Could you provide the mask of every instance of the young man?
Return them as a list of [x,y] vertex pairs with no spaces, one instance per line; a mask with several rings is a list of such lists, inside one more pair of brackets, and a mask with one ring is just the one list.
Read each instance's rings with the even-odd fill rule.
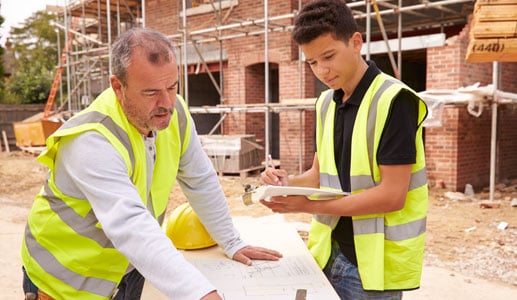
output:
[[403,291],[419,288],[423,260],[428,194],[421,124],[427,115],[426,105],[412,90],[399,81],[381,72],[373,62],[365,62],[360,53],[363,42],[351,11],[342,0],[322,0],[309,3],[297,15],[292,35],[295,42],[299,45],[316,77],[331,88],[321,94],[316,104],[317,118],[317,148],[312,167],[301,175],[288,177],[285,170],[266,169],[260,176],[263,184],[280,184],[287,181],[287,185],[316,187],[332,190],[350,192],[349,196],[334,200],[312,201],[302,196],[275,197],[261,203],[274,211],[282,213],[299,212],[313,213],[314,217],[309,235],[308,247],[342,299],[400,299]]
[[282,255],[276,251],[245,245],[232,223],[226,200],[211,162],[202,149],[186,104],[177,94],[178,68],[172,43],[162,34],[149,29],[135,28],[122,33],[113,45],[111,54],[112,64],[111,88],[107,89],[86,109],[69,120],[47,140],[47,148],[38,159],[50,168],[49,176],[41,192],[36,198],[29,216],[22,248],[22,257],[25,278],[24,287],[36,285],[41,299],[140,299],[145,278],[171,299],[221,299],[214,286],[179,253],[160,227],[163,220],[171,190],[176,179],[213,239],[221,246],[227,255],[235,260],[250,265],[252,259],[278,260]]

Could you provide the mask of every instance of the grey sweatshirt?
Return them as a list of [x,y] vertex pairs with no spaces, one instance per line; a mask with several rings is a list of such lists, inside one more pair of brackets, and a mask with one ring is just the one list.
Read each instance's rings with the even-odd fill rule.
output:
[[[145,206],[128,175],[125,163],[120,155],[101,134],[91,131],[78,136],[64,139],[57,155],[55,171],[62,173],[56,185],[65,193],[81,199],[88,199],[106,235],[120,252],[125,255],[134,267],[159,290],[170,298],[179,299],[199,299],[216,288],[195,268],[191,265],[175,247]],[[177,180],[183,192],[214,240],[222,247],[227,256],[231,258],[240,249],[247,245],[241,240],[238,232],[233,225],[226,200],[217,176],[209,159],[202,148],[193,125],[190,143],[180,161]],[[145,141],[148,154],[147,174],[150,182],[152,177],[154,162],[154,138],[146,138],[142,137]]]

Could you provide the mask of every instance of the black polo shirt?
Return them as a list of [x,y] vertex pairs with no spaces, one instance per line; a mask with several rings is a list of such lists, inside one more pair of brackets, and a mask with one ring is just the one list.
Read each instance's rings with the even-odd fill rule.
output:
[[[393,101],[381,138],[377,154],[377,164],[382,165],[391,165],[414,164],[416,160],[415,138],[418,119],[418,105],[410,91],[402,90]],[[351,141],[353,128],[358,109],[365,94],[374,79],[381,72],[373,61],[369,61],[367,70],[352,94],[345,103],[340,103],[344,92],[340,89],[334,91],[334,100],[336,104],[334,127],[334,149],[336,165],[342,189],[347,192],[351,192],[350,181]],[[332,238],[337,241],[343,254],[353,263],[357,265],[354,245],[352,221],[351,216],[342,216],[332,234]]]

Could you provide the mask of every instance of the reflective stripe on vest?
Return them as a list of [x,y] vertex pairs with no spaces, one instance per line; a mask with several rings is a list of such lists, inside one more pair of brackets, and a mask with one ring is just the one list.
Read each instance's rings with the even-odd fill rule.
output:
[[[70,208],[63,200],[55,196],[55,195],[50,188],[47,183],[44,186],[44,190],[42,194],[47,200],[51,209],[69,226],[77,233],[82,236],[88,237],[88,238],[93,240],[98,244],[106,248],[114,248],[111,242],[100,228],[92,227],[91,224],[98,223],[94,213],[91,209],[86,216],[82,216],[76,213],[74,209]],[[85,199],[80,201],[86,201]]]
[[[422,261],[425,236],[427,197],[427,181],[421,134],[421,123],[427,114],[427,110],[423,101],[419,100],[419,115],[416,144],[417,158],[412,170],[406,203],[411,208],[391,213],[352,217],[360,275],[364,288],[368,290],[407,289],[418,287],[420,278]],[[407,88],[393,78],[381,73],[374,81],[364,97],[359,110],[352,137],[353,142],[350,182],[353,194],[372,187],[380,183],[380,174],[375,154],[393,97],[403,88]],[[331,190],[341,190],[341,185],[335,164],[333,147],[327,140],[333,137],[335,105],[333,101],[333,90],[323,92],[318,101],[319,120],[317,133],[318,139],[318,156],[320,163],[320,187]],[[331,232],[339,220],[338,216],[326,216],[314,215],[308,245],[321,268],[325,266],[330,255]],[[408,261],[408,272],[394,270],[406,268],[399,261]]]
[[[22,255],[24,262],[32,265],[41,274],[49,274],[41,276],[51,276],[76,290],[78,296],[73,299],[106,299],[111,297],[119,281],[76,273],[60,262],[57,255],[38,243],[37,232],[31,232],[31,226],[27,226],[25,234],[25,246],[22,250]],[[100,227],[92,209],[91,208],[82,215],[84,208],[78,212],[76,207],[70,207],[63,197],[69,198],[55,187],[54,179],[49,177],[46,182],[37,201],[46,201],[50,210],[58,216],[60,221],[68,227],[62,229],[68,231],[72,230],[79,238],[93,242],[103,249],[102,253],[108,253],[108,259],[114,260],[111,265],[115,266],[125,259],[114,247],[112,243],[106,236]],[[67,121],[59,130],[73,130],[73,128],[87,124],[100,124],[112,134],[120,143],[127,153],[129,160],[129,175],[134,183],[135,156],[128,133],[113,120],[110,116],[94,110],[90,110]],[[175,106],[176,117],[179,130],[180,155],[185,151],[187,130],[189,125],[186,106],[183,101],[177,100]],[[165,215],[164,208],[156,218],[161,225]],[[147,206],[151,213],[155,214],[152,202],[149,195]],[[51,289],[55,288],[60,294],[60,287],[51,286],[48,291],[44,289],[48,294],[53,295]],[[61,285],[61,289],[66,290],[70,293],[75,293],[68,287]],[[30,257],[23,257],[25,250]],[[88,201],[74,198],[73,201]],[[124,275],[124,266],[119,278]],[[115,268],[107,272],[116,272]],[[38,264],[32,264],[32,260]],[[108,248],[110,252],[105,252]]]
[[119,141],[123,144],[127,151],[130,157],[131,164],[134,168],[135,162],[134,154],[131,150],[131,143],[128,135],[126,131],[116,124],[111,117],[96,111],[92,111],[85,114],[79,115],[75,118],[73,118],[64,123],[60,128],[60,130],[72,128],[87,123],[99,123],[105,126],[113,135],[117,137]]
[[25,232],[25,242],[28,247],[30,255],[35,258],[42,267],[55,277],[71,286],[77,290],[85,291],[107,297],[111,296],[118,283],[98,278],[90,277],[86,278],[76,273],[71,271],[62,265],[52,254],[39,244],[37,242],[27,226]]

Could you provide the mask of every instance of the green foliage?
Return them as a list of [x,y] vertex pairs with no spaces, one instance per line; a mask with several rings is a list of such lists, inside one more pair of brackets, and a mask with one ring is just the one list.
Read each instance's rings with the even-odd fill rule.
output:
[[[58,60],[58,37],[56,32],[56,28],[51,23],[57,20],[55,15],[42,11],[38,11],[24,21],[21,27],[12,27],[9,38],[12,44],[12,50],[16,58],[13,65],[13,72],[10,79],[7,81],[6,88],[8,95],[4,98],[10,98],[9,102],[22,104],[37,103],[45,103],[49,94]],[[59,31],[61,41],[64,41],[63,32]]]
[[26,64],[22,70],[15,73],[11,79],[9,85],[9,92],[14,95],[17,100],[17,103],[23,104],[38,103],[45,103],[48,97],[48,96],[52,82],[52,70],[49,70],[40,60],[36,60],[31,64]]

